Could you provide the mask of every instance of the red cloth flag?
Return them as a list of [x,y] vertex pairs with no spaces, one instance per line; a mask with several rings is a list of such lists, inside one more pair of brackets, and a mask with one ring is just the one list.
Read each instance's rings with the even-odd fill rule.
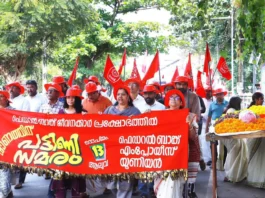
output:
[[159,51],[157,51],[151,64],[143,79],[143,82],[145,82],[149,79],[153,78],[156,72],[159,71],[159,65],[160,67],[159,58]]
[[176,68],[175,73],[174,73],[172,78],[171,81],[171,82],[175,82],[174,81],[179,75],[178,67],[176,65]]
[[136,59],[134,59],[134,64],[132,72],[130,78],[139,80],[140,82],[141,80],[141,78],[137,68],[136,61]]
[[125,47],[124,52],[122,58],[122,62],[119,67],[118,72],[120,76],[121,74],[123,69],[126,64],[126,49]]
[[208,86],[212,86],[210,85],[214,83],[213,75],[213,71],[211,68],[209,71],[209,74],[206,78],[206,85]]
[[119,84],[121,84],[124,82],[121,79],[119,74],[115,68],[111,60],[109,55],[108,54],[106,61],[103,75],[106,80],[114,87]]
[[191,54],[189,53],[188,63],[187,64],[185,69],[184,76],[187,76],[189,79],[188,86],[193,92],[194,90],[194,85],[192,72],[191,61]]
[[217,68],[220,73],[225,79],[230,80],[231,80],[231,76],[232,77],[229,69],[224,57],[220,57],[218,64],[217,63]]
[[73,70],[68,80],[68,85],[71,86],[72,86],[74,81],[76,78],[76,73],[78,68],[80,57],[78,56],[76,60],[76,62]]
[[207,73],[206,74],[207,77],[209,74],[210,69],[209,66],[209,62],[211,62],[211,55],[209,50],[208,43],[206,43],[206,49],[205,54],[204,67],[203,72]]
[[202,72],[200,71],[198,71],[197,76],[197,86],[196,91],[197,95],[203,98],[207,97],[206,96],[206,93],[202,83],[201,76]]

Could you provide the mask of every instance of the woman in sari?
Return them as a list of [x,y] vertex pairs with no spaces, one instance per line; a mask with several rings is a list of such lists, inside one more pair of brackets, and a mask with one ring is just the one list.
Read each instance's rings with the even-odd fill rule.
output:
[[[188,198],[197,198],[195,191],[195,185],[198,169],[200,158],[200,151],[198,135],[196,129],[198,126],[196,122],[196,115],[190,112],[186,120],[189,124],[189,148],[188,171]],[[155,180],[154,190],[157,195],[157,198],[183,198],[183,189],[185,181],[183,177],[177,178],[179,179],[174,180],[169,176],[166,180],[158,179]],[[184,95],[178,90],[170,90],[165,97],[165,106],[170,110],[177,110],[185,108],[185,102]]]
[[[247,144],[249,156],[248,157],[248,173],[247,180],[249,185],[258,188],[265,188],[265,157],[264,153],[265,149],[265,138],[254,138],[250,139],[247,139]],[[252,97],[252,101],[249,107],[253,105],[260,106],[263,104],[264,100],[264,95],[259,92],[255,92]]]
[[[54,191],[55,197],[61,198],[65,198],[67,193],[67,189],[71,188],[71,190],[72,198],[83,198],[87,197],[86,192],[86,182],[84,178],[80,177],[76,177],[72,179],[71,179],[53,180],[51,186],[51,190]],[[82,112],[82,107],[81,100],[84,98],[81,96],[81,92],[79,88],[72,87],[67,90],[64,102],[64,108],[59,111],[59,114],[81,114]]]
[[[114,91],[114,96],[117,101],[114,105],[107,108],[104,112],[104,114],[120,115],[125,116],[132,116],[141,114],[139,110],[135,107],[134,107],[132,98],[130,96],[130,91],[129,87],[125,86],[118,86]],[[127,182],[129,181],[125,180],[127,181],[121,181],[109,182],[108,186],[116,196],[118,198],[131,198],[133,189],[132,181]]]
[[[7,198],[12,198],[13,196],[12,190],[11,187],[11,180],[12,176],[10,168],[7,165],[0,163],[0,197]],[[3,109],[14,109],[9,105],[10,103],[10,96],[8,92],[6,91],[0,91],[0,108]]]
[[[224,145],[227,149],[227,155],[224,167],[226,176],[225,175],[224,181],[239,182],[243,180],[243,179],[247,177],[247,149],[245,141],[242,139],[224,139],[226,140],[221,140]],[[232,97],[230,100],[228,105],[225,111],[226,114],[230,114],[240,110],[241,108],[241,101],[242,101],[240,97]]]

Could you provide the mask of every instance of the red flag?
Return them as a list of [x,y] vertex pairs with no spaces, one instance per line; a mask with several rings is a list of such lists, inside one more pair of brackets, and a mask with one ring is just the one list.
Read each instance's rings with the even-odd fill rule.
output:
[[204,67],[203,72],[207,73],[206,74],[207,77],[209,74],[210,69],[209,66],[209,62],[211,62],[211,55],[209,50],[208,43],[206,43],[206,49],[205,54]]
[[176,65],[176,68],[175,73],[174,73],[172,78],[171,81],[172,83],[179,75],[178,67]]
[[188,86],[193,92],[194,88],[194,85],[192,72],[191,61],[191,54],[189,53],[188,63],[187,64],[185,69],[184,76],[187,76],[189,79]]
[[123,69],[126,64],[126,49],[125,47],[124,52],[122,58],[122,62],[119,67],[118,72],[120,76],[121,74]]
[[192,75],[191,60],[191,54],[189,53],[188,63],[187,64],[184,72],[184,76],[191,77]]
[[206,93],[202,83],[201,76],[202,72],[200,71],[198,71],[197,76],[197,86],[196,91],[197,95],[203,98],[207,97],[206,96]]
[[134,64],[132,72],[130,78],[139,80],[140,82],[141,80],[140,75],[138,71],[136,63],[136,59],[134,59]]
[[217,65],[217,68],[221,75],[228,80],[231,80],[231,74],[226,62],[224,57],[220,57],[219,61]]
[[164,79],[164,73],[162,76],[162,79]]
[[115,68],[111,60],[109,55],[108,54],[106,61],[103,75],[106,80],[114,87],[115,85],[123,83],[123,81],[121,79],[119,74]]
[[80,57],[78,56],[76,60],[76,62],[73,70],[68,80],[68,85],[71,86],[72,86],[74,81],[76,78],[76,73],[78,68]]
[[157,51],[151,64],[143,79],[143,82],[145,82],[149,79],[153,78],[156,72],[159,71],[159,65],[160,67],[159,58],[159,51]]
[[210,85],[214,83],[213,75],[213,71],[211,68],[209,71],[209,74],[206,78],[206,85],[208,86],[212,86]]
[[142,63],[142,72],[145,73],[146,73],[146,61],[147,55],[148,53],[146,49],[143,65]]

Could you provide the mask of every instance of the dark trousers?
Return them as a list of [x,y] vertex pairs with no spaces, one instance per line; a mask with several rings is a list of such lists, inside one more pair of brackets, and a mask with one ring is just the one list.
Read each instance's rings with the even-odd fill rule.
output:
[[25,182],[25,180],[27,172],[21,169],[19,175],[19,183],[21,184]]

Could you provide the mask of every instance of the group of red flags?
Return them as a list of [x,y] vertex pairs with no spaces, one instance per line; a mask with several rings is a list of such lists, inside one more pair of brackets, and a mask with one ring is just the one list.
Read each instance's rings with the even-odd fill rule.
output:
[[[126,64],[126,49],[125,49],[122,57],[122,61],[119,67],[118,72],[116,69],[109,55],[107,57],[106,61],[103,75],[106,80],[114,87],[124,82],[121,80],[122,71]],[[145,74],[142,80],[139,73],[137,68],[136,59],[134,61],[132,72],[130,78],[133,78],[140,82],[144,85],[150,79],[154,77],[155,73],[159,71],[160,69],[159,55],[159,51],[157,51],[147,71],[146,70],[146,65],[143,65],[142,70]],[[211,56],[209,48],[207,42],[206,46],[205,57],[203,71],[206,75],[206,86],[211,87],[213,83],[213,78],[214,74],[212,69],[210,69]],[[227,65],[224,57],[220,57],[219,61],[216,68],[225,79],[230,80],[231,78],[231,74]],[[190,89],[194,90],[194,86],[192,70],[191,61],[191,54],[189,54],[188,61],[184,72],[184,76],[188,77],[190,79],[188,85]],[[197,77],[197,81],[196,92],[200,97],[205,97],[206,93],[202,81],[202,72],[198,70]],[[75,65],[73,70],[69,78],[68,82],[69,86],[71,86],[76,77],[76,74],[79,62],[80,57],[77,57]],[[172,83],[179,75],[178,67],[176,67],[175,71],[171,80]]]

